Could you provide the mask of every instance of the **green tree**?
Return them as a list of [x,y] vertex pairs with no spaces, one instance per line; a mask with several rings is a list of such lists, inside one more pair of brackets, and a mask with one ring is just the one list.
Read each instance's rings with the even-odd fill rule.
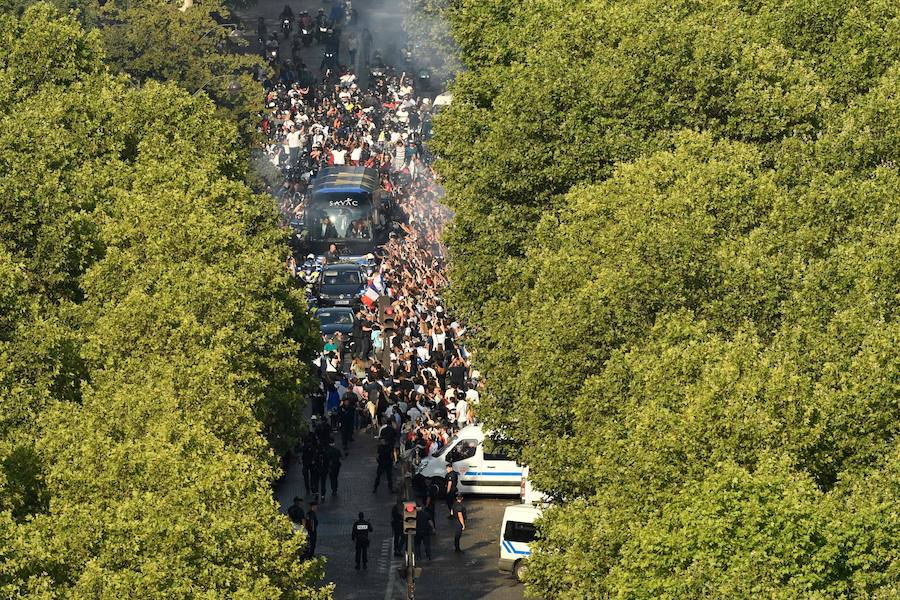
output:
[[315,344],[314,325],[306,314],[304,299],[282,268],[287,248],[270,198],[253,194],[245,182],[247,166],[234,124],[221,120],[210,100],[173,85],[149,81],[137,88],[107,72],[98,33],[85,33],[75,21],[41,4],[27,8],[21,20],[7,15],[0,50],[0,153],[3,224],[0,228],[0,593],[4,597],[171,597],[327,598],[331,589],[318,587],[322,563],[297,561],[304,537],[296,535],[271,498],[271,482],[278,476],[276,455],[297,440],[309,372],[304,365]]

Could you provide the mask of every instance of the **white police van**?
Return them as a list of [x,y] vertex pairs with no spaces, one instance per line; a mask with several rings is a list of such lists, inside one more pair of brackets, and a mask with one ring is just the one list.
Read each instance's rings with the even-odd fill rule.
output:
[[459,475],[458,491],[462,494],[520,495],[523,476],[523,467],[507,456],[502,444],[487,437],[479,425],[471,425],[460,430],[447,444],[432,455],[421,460],[415,476],[441,493],[445,492],[445,478],[448,464],[452,464],[454,469]]
[[500,533],[500,545],[498,567],[501,572],[512,573],[517,580],[521,580],[526,568],[528,558],[531,554],[530,544],[535,539],[536,531],[534,523],[541,514],[543,508],[533,505],[521,504],[507,507],[504,512]]

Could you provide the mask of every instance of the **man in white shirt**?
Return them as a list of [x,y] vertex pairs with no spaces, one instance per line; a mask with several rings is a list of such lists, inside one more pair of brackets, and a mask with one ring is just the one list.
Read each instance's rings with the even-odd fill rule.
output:
[[456,403],[455,412],[457,425],[460,429],[468,425],[468,403],[465,398],[461,398]]
[[286,137],[289,153],[289,159],[292,166],[297,164],[298,159],[301,146],[301,139],[302,135],[300,129],[292,125],[287,133]]
[[338,165],[345,165],[347,151],[343,147],[339,146],[334,148],[331,152],[333,159],[333,164],[337,166]]

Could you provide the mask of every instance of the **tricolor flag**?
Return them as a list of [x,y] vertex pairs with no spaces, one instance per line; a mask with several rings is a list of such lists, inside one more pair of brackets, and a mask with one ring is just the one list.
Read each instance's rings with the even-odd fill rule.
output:
[[376,304],[379,294],[370,284],[367,288],[364,294],[362,295],[361,300],[366,306],[370,308]]
[[383,294],[385,290],[385,285],[383,277],[380,272],[374,275],[369,281],[369,287],[375,290],[379,294]]

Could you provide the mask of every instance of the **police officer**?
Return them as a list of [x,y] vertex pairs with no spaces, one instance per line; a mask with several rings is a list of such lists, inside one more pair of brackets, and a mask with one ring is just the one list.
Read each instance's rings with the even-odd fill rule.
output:
[[359,570],[361,559],[363,568],[367,570],[367,552],[369,544],[369,537],[373,530],[370,522],[364,518],[364,512],[359,512],[357,521],[353,525],[351,538],[355,543],[355,568]]
[[393,480],[392,476],[393,456],[393,448],[387,444],[386,440],[381,440],[377,450],[377,471],[373,489],[373,493],[376,493],[380,482],[381,475],[384,474],[387,481],[389,491],[393,494]]
[[294,497],[292,505],[288,509],[288,516],[292,523],[293,528],[295,532],[304,527],[305,514],[303,509],[302,500],[298,497]]
[[[331,495],[336,497],[338,486],[338,477],[341,466],[341,453],[333,443],[328,446],[327,451],[328,472],[331,486]],[[324,483],[322,493],[324,494]]]
[[343,397],[341,405],[338,410],[338,419],[340,426],[342,446],[346,456],[348,450],[349,442],[353,440],[353,433],[356,416],[356,412],[357,396],[352,392],[346,392]]
[[401,557],[405,549],[406,537],[403,531],[403,502],[398,500],[391,509],[391,524],[393,539],[394,556]]
[[455,552],[462,553],[463,551],[460,547],[460,541],[462,533],[466,527],[467,513],[463,503],[463,497],[457,494],[451,515],[454,519],[455,532],[454,537],[454,544]]
[[308,538],[306,556],[311,559],[315,554],[317,539],[318,528],[317,505],[317,501],[311,501],[306,515],[305,526]]
[[312,491],[318,498],[325,495],[326,489],[326,483],[329,471],[327,451],[329,444],[320,442],[316,446],[311,474],[313,478],[312,481]]
[[448,513],[448,518],[453,518],[454,514],[453,512],[454,502],[458,492],[459,475],[453,468],[452,464],[447,464],[447,473],[445,479],[445,485],[446,501],[449,514]]
[[314,433],[309,433],[304,440],[303,446],[301,450],[302,474],[306,494],[310,494],[310,483],[316,479],[314,476],[314,466],[317,449],[317,441]]
[[417,556],[420,555],[421,546],[424,545],[425,553],[426,557],[431,561],[431,537],[432,533],[435,529],[430,513],[423,507],[417,511],[416,517],[415,546],[415,552]]

